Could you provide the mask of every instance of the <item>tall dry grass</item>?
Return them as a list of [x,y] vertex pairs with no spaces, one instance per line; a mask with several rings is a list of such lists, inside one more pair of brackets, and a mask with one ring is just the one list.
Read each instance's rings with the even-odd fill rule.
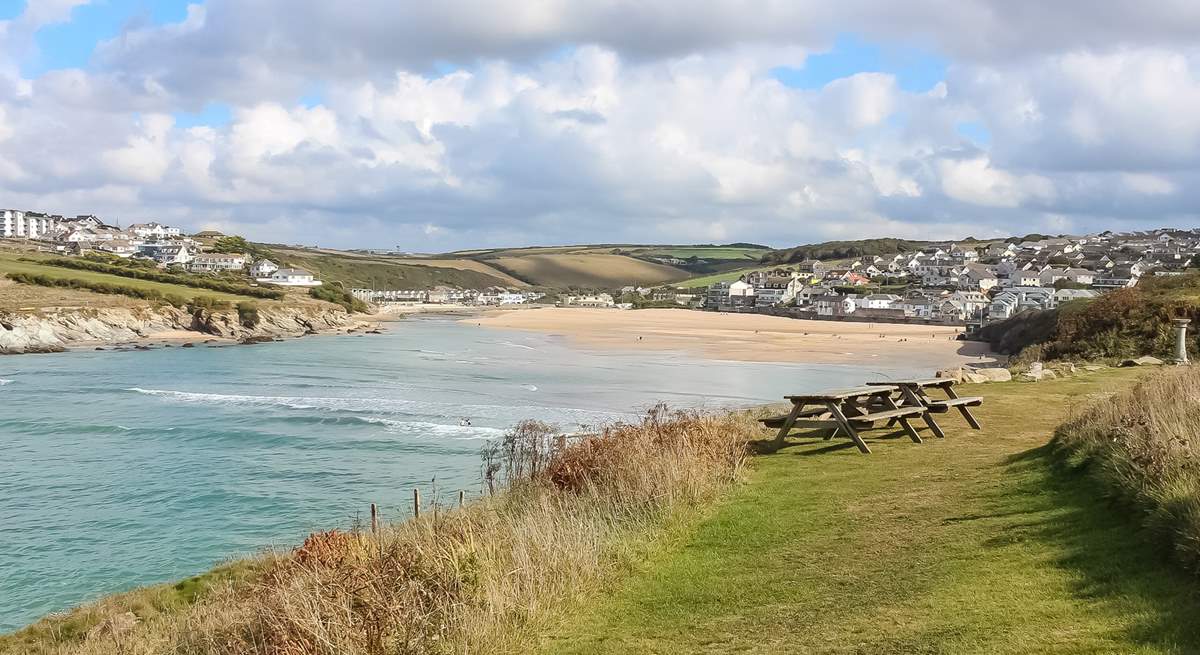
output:
[[1069,461],[1092,471],[1115,496],[1131,503],[1143,511],[1145,525],[1165,539],[1178,559],[1194,572],[1200,573],[1200,368],[1180,367],[1160,371],[1142,380],[1131,389],[1094,403],[1076,417],[1060,426],[1055,437],[1056,445],[1066,453]]
[[363,531],[315,533],[290,554],[262,560],[253,579],[224,584],[182,610],[148,615],[134,629],[91,631],[93,635],[35,642],[36,652],[90,655],[124,653],[381,655],[415,653],[525,653],[534,631],[591,594],[645,552],[659,534],[734,483],[747,458],[747,444],[758,432],[752,417],[735,414],[712,415],[669,411],[660,405],[638,423],[614,425],[593,435],[568,439],[540,422],[524,422],[484,452],[484,472],[497,493],[460,509],[433,508],[418,519],[383,527],[378,534]]

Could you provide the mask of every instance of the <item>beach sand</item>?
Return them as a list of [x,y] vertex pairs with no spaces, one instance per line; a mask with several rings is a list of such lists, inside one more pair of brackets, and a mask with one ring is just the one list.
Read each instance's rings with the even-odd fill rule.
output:
[[602,348],[680,350],[715,359],[736,361],[909,366],[932,373],[934,369],[968,363],[981,364],[995,362],[986,344],[955,340],[961,328],[934,326],[801,320],[752,314],[736,314],[668,309],[625,310],[566,308],[547,308],[535,310],[511,311],[498,310],[462,321],[492,328],[528,330],[564,336],[582,345]]

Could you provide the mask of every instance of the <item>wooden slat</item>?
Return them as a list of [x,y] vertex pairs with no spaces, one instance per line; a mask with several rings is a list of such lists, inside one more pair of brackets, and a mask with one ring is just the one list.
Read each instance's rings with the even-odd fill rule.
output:
[[921,416],[924,412],[924,408],[918,407],[901,407],[901,408],[885,410],[862,415],[854,416],[847,415],[846,418],[852,422],[872,422],[880,420],[892,418]]
[[961,406],[977,406],[981,405],[984,399],[981,397],[959,397],[951,399],[931,399],[926,401],[931,407],[938,406],[946,408]]
[[923,378],[921,379],[913,379],[867,382],[867,386],[908,386],[925,387],[940,386],[955,383],[951,378]]
[[871,396],[892,391],[899,389],[894,385],[878,385],[874,386],[867,386],[795,395],[789,395],[784,397],[794,402],[799,401],[837,401],[860,396]]

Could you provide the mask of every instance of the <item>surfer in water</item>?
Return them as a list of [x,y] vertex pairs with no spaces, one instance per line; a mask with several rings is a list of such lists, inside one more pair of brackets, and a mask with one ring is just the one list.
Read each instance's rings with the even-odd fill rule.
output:
[[459,427],[471,427],[471,421],[469,417],[465,417],[460,419]]

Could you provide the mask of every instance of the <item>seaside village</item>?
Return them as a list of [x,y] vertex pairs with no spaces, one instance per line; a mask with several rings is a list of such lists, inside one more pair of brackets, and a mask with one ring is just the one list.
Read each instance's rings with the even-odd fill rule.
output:
[[750,273],[737,280],[709,285],[702,304],[718,311],[760,311],[806,318],[884,322],[921,322],[973,326],[1004,320],[1029,309],[1052,309],[1065,302],[1092,297],[1108,291],[1135,286],[1142,277],[1179,275],[1200,259],[1200,231],[1162,230],[1121,234],[1108,232],[1092,236],[992,243],[985,245],[958,243],[887,256],[860,257],[835,264],[808,259],[791,266]]
[[[180,229],[155,222],[135,223],[123,228],[107,224],[95,215],[80,215],[72,218],[40,212],[5,209],[0,211],[0,238],[17,239],[36,244],[42,250],[64,255],[83,255],[90,252],[104,253],[123,258],[142,258],[154,261],[162,268],[182,269],[194,273],[218,274],[228,272],[244,274],[260,283],[289,287],[317,287],[323,284],[315,273],[301,268],[283,267],[268,259],[253,260],[246,254],[212,251],[212,243],[226,235],[216,231],[203,231],[187,236]],[[425,290],[390,290],[352,289],[353,296],[375,303],[414,303],[480,305],[513,305],[533,302],[544,297],[545,293],[494,288],[477,290],[439,287]]]
[[[1052,309],[1063,303],[1134,285],[1145,276],[1178,275],[1200,260],[1200,231],[1159,230],[1129,233],[1103,233],[1089,236],[979,242],[950,242],[911,252],[828,261],[809,260],[752,272],[706,286],[629,286],[557,295],[556,305],[571,307],[618,308],[677,306],[728,312],[763,313],[822,320],[948,324],[970,328],[1006,319],[1029,309]],[[0,237],[36,242],[41,249],[75,256],[92,251],[153,260],[161,267],[177,267],[199,273],[241,272],[262,283],[292,287],[313,287],[323,284],[310,270],[282,267],[267,259],[252,261],[244,254],[211,251],[210,245],[224,234],[208,231],[185,236],[180,229],[154,222],[135,223],[121,229],[88,214],[70,218],[38,212],[0,209]],[[353,296],[375,304],[518,305],[547,300],[544,292],[498,288],[466,289],[439,286],[431,289],[352,289]]]

